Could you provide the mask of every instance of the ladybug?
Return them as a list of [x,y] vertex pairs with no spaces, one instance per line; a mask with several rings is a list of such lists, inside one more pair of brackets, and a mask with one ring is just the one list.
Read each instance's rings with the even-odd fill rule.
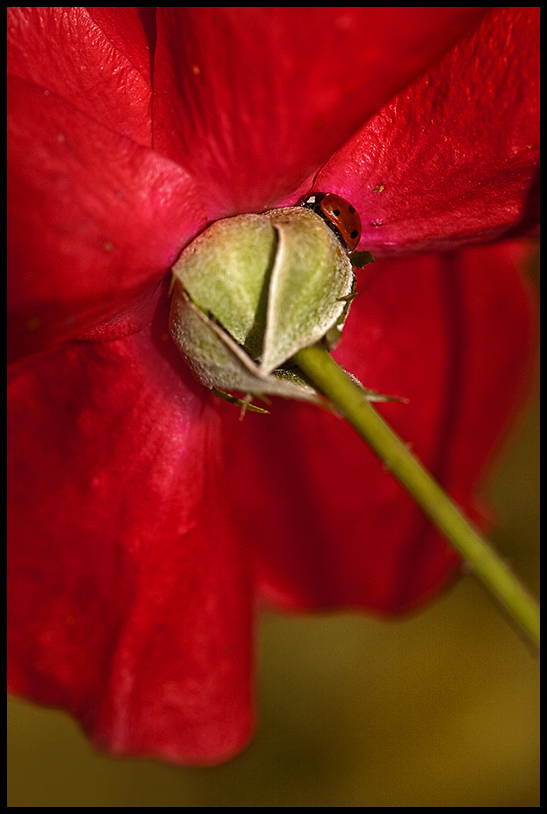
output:
[[361,237],[361,222],[359,214],[353,205],[343,198],[333,193],[314,193],[309,195],[302,201],[302,205],[310,209],[323,218],[347,246],[350,252],[356,249]]

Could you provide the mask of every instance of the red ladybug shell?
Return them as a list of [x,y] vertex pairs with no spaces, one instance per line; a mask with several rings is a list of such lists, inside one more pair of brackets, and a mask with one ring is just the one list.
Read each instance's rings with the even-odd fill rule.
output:
[[347,245],[350,251],[354,251],[359,243],[361,236],[361,220],[354,206],[342,197],[332,193],[314,193],[303,200],[303,205],[310,208],[325,219],[335,230]]

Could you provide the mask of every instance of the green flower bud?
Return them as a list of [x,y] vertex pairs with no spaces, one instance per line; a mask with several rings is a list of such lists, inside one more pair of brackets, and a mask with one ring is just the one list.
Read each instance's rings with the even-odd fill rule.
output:
[[200,382],[211,389],[257,395],[272,395],[315,401],[318,395],[296,369],[290,369],[290,358],[299,350],[326,338],[330,347],[337,341],[353,294],[354,272],[347,255],[336,236],[316,214],[302,207],[291,207],[254,215],[242,215],[215,222],[183,251],[173,270],[175,280],[170,319],[170,332],[186,361]]

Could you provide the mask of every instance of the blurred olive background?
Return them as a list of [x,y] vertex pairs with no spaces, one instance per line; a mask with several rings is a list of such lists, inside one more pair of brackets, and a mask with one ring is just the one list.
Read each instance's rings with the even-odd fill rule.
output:
[[[8,702],[8,807],[290,807],[435,807],[539,807],[539,675],[537,659],[473,577],[466,577],[435,604],[415,616],[388,623],[349,613],[308,616],[263,615],[259,631],[259,721],[257,734],[246,752],[226,765],[205,769],[180,768],[153,761],[117,759],[93,751],[68,715],[15,699]],[[539,404],[534,403],[527,411],[498,468],[490,494],[500,522],[492,540],[533,592],[539,591]]]

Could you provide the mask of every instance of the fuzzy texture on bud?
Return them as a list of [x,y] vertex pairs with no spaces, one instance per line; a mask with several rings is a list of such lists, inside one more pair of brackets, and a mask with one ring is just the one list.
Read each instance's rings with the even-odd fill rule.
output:
[[210,389],[233,390],[256,395],[266,394],[316,401],[315,391],[292,371],[281,368],[297,351],[323,339],[343,322],[354,287],[354,272],[346,253],[330,228],[314,213],[301,207],[290,207],[270,211],[260,215],[242,215],[216,222],[186,248],[173,269],[175,283],[170,316],[170,334],[199,381]]

